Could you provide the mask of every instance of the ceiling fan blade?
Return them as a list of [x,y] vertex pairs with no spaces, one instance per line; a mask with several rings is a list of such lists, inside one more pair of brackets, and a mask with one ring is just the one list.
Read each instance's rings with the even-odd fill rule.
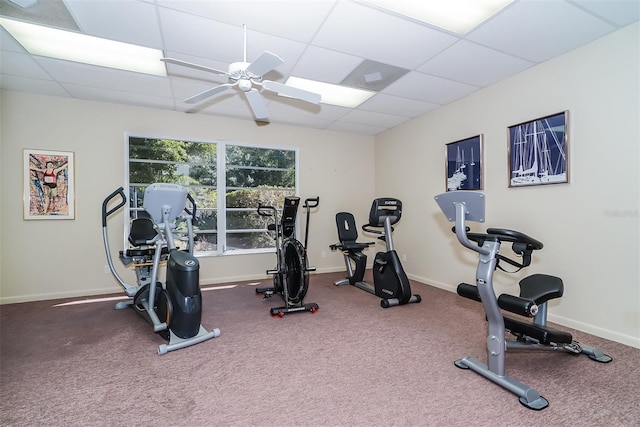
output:
[[320,103],[321,99],[321,95],[316,93],[297,88],[273,81],[266,80],[262,82],[262,87],[267,90],[277,93],[281,95],[287,96],[305,101],[311,103],[316,104]]
[[250,106],[257,121],[268,121],[268,111],[266,105],[262,96],[257,89],[253,88],[245,93]]
[[183,66],[203,71],[215,73],[216,74],[225,75],[229,74],[227,72],[208,67],[188,62],[172,58],[162,58],[161,61],[167,63]]
[[185,103],[189,104],[193,104],[198,103],[206,99],[224,91],[236,85],[234,84],[223,84],[210,89],[209,89],[201,93],[184,100]]
[[281,58],[274,54],[269,52],[265,51],[254,61],[246,68],[246,72],[256,77],[260,77],[272,70],[284,62]]

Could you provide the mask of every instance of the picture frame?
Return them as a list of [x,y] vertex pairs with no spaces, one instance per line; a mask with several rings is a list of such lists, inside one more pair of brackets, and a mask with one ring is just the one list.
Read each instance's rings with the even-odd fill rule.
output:
[[445,145],[445,165],[446,191],[465,190],[483,190],[484,179],[483,172],[483,135],[481,134],[469,138],[449,143]]
[[24,173],[23,208],[25,220],[42,219],[52,220],[75,219],[75,209],[74,152],[30,149],[23,149]]
[[569,183],[569,174],[568,149],[569,145],[568,132],[568,111],[563,111],[508,127],[508,161],[509,187],[517,187],[564,183]]

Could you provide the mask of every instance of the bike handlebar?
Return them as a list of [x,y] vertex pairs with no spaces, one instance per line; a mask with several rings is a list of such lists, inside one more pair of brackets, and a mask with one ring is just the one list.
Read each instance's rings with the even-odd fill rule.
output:
[[[262,216],[274,216],[277,211],[277,210],[274,206],[266,205],[259,204],[258,208],[257,209],[257,213]],[[269,210],[273,212],[265,212],[265,210]]]
[[307,198],[304,203],[303,207],[307,209],[309,209],[317,207],[319,204],[319,195],[318,197],[312,198]]

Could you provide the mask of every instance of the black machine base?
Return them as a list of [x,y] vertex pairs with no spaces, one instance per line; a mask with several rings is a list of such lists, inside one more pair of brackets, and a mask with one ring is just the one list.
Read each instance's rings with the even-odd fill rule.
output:
[[[269,310],[272,316],[284,317],[284,315],[292,313],[303,312],[309,312],[314,313],[318,311],[319,307],[317,303],[303,303],[301,302],[296,304],[293,303],[289,303],[282,307],[273,307]],[[268,287],[256,287],[256,294],[263,294],[263,300],[271,298],[276,292],[275,287],[272,286]]]

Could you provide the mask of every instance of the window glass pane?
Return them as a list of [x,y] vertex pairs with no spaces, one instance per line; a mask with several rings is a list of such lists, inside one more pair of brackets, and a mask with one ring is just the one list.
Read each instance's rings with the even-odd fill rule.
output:
[[259,232],[255,231],[248,231],[244,232],[231,232],[227,234],[227,250],[230,251],[248,249],[261,249],[274,247],[274,236],[264,231]]

